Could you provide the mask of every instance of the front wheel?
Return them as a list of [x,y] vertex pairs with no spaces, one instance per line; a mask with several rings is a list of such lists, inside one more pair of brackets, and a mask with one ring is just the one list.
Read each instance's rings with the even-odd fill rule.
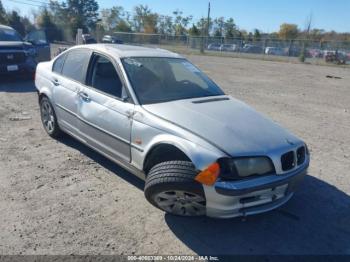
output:
[[156,165],[151,169],[147,177],[145,187],[145,197],[154,206],[168,213],[181,216],[201,216],[206,214],[206,201],[202,185],[196,181],[194,179],[197,173],[192,163],[187,161],[168,161]]

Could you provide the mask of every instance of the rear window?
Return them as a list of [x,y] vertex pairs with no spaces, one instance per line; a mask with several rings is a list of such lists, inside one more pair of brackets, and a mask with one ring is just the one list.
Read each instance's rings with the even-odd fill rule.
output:
[[89,62],[91,53],[89,50],[85,49],[74,49],[76,50],[72,50],[68,53],[63,66],[62,75],[82,83],[85,83],[87,67]]

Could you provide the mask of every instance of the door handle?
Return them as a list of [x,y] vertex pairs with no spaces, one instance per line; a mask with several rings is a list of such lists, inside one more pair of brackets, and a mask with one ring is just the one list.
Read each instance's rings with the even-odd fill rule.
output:
[[58,80],[57,79],[53,79],[52,82],[55,86],[59,86],[60,85]]
[[89,95],[84,92],[79,92],[78,94],[82,99],[83,101],[87,102],[91,100],[89,96]]

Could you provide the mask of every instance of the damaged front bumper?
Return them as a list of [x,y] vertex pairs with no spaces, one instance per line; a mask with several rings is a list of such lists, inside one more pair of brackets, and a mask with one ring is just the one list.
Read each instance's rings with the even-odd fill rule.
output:
[[287,202],[294,194],[297,184],[303,179],[306,174],[309,163],[307,162],[294,171],[281,175],[274,175],[266,176],[249,180],[235,181],[217,181],[214,186],[204,186],[204,190],[206,198],[207,216],[221,218],[228,218],[251,215],[269,211],[279,207]]

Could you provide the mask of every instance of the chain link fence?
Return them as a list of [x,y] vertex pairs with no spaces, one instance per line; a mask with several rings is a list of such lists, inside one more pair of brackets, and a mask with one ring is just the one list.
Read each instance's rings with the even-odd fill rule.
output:
[[203,51],[212,54],[217,54],[231,56],[257,56],[283,58],[296,58],[304,56],[306,60],[323,60],[329,62],[350,63],[350,42],[326,41],[313,41],[305,39],[291,40],[270,39],[252,40],[248,40],[240,38],[210,37],[176,36],[170,35],[152,34],[134,33],[114,32],[110,34],[126,44],[156,46],[180,52]]
[[[341,64],[350,64],[350,42],[330,41],[313,41],[305,39],[289,40],[272,39],[250,40],[239,38],[211,37],[177,36],[171,35],[136,33],[114,32],[100,32],[92,35],[98,42],[102,42],[103,36],[108,35],[112,36],[119,41],[121,41],[125,44],[140,45],[163,48],[179,53],[188,54],[204,52],[210,55],[214,55],[234,57],[241,57],[263,59],[289,61],[296,61],[302,57],[308,62],[315,63],[323,63],[327,62]],[[64,42],[70,45],[74,43],[72,37]],[[53,51],[54,55],[57,52]]]

